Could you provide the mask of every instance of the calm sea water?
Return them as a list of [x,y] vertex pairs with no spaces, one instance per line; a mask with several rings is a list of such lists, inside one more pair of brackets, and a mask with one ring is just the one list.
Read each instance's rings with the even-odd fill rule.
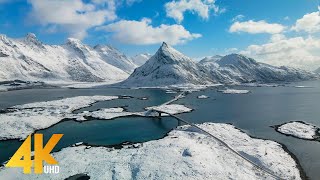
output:
[[[284,87],[235,87],[239,89],[250,89],[252,93],[244,95],[225,95],[212,88],[190,94],[184,98],[176,102],[187,106],[195,110],[190,113],[178,115],[194,123],[211,122],[231,123],[245,131],[250,135],[260,138],[275,140],[287,146],[290,151],[297,157],[308,176],[312,179],[318,179],[320,176],[319,167],[320,169],[320,142],[306,141],[282,135],[276,132],[271,126],[294,120],[300,120],[320,126],[320,113],[319,109],[320,93],[320,81],[295,83]],[[53,134],[58,133],[64,134],[63,138],[55,149],[56,150],[69,146],[78,142],[83,142],[95,145],[113,145],[128,141],[133,142],[142,142],[161,138],[173,128],[179,125],[175,119],[168,117],[162,119],[137,117],[123,117],[112,120],[96,120],[80,123],[72,121],[65,121],[45,130],[37,131],[44,134],[47,139]],[[174,94],[166,94],[164,90],[150,89],[131,90],[125,89],[33,89],[29,90],[16,91],[0,93],[0,109],[6,108],[14,105],[40,101],[60,99],[62,97],[70,97],[82,95],[123,95],[134,96],[130,99],[122,99],[105,102],[100,102],[91,107],[80,110],[95,110],[103,108],[126,106],[129,111],[140,111],[146,107],[160,104],[173,98]],[[0,162],[6,161],[18,148],[22,144],[18,141],[6,141],[0,143]],[[311,86],[315,88],[293,88],[297,85]],[[200,95],[206,95],[210,97],[209,99],[196,99]],[[140,100],[141,97],[148,97],[148,100]]]

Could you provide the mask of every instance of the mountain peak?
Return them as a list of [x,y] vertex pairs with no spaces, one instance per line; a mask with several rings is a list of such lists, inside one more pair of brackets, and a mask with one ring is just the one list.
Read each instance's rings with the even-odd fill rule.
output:
[[0,39],[6,39],[7,38],[5,34],[0,34]]
[[170,46],[165,42],[163,42],[161,46],[161,48],[168,48]]
[[82,44],[81,40],[74,38],[68,38],[67,40],[67,44]]
[[5,42],[9,41],[7,40],[7,36],[3,34],[0,34],[0,40],[4,42]]
[[32,45],[34,45],[40,48],[41,48],[45,49],[44,44],[43,46],[42,42],[39,41],[34,33],[28,33],[25,38],[24,40],[27,44]]
[[168,59],[172,60],[175,60],[188,59],[187,57],[177,50],[169,45],[165,42],[163,42],[163,43],[156,53],[157,55],[167,57],[164,59],[170,60]]
[[37,38],[35,34],[33,33],[28,33],[26,37],[26,39],[38,40],[37,39]]
[[239,63],[241,64],[252,65],[256,65],[258,64],[254,59],[246,57],[246,56],[239,54],[230,54],[225,56],[216,62],[221,66],[232,65],[238,65]]

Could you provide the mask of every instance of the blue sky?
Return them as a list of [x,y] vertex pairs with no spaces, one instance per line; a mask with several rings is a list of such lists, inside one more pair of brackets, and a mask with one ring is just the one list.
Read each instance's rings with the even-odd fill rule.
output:
[[[285,65],[290,64],[294,66],[310,69],[320,65],[320,42],[319,38],[320,30],[319,0],[231,0],[225,1],[211,0],[76,0],[0,0],[0,33],[13,38],[19,38],[25,36],[29,32],[35,33],[40,40],[48,44],[63,44],[68,37],[75,37],[90,45],[103,44],[111,44],[130,56],[139,53],[154,53],[163,41],[167,41],[179,50],[190,57],[197,58],[218,54],[227,54],[233,52],[246,54],[265,62],[277,65]],[[289,52],[276,53],[275,49],[284,50]]]

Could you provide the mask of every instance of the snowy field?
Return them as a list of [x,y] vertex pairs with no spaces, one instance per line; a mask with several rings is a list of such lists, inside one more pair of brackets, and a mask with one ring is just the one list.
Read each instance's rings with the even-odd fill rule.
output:
[[227,90],[222,90],[222,93],[225,94],[247,94],[251,92],[248,90],[244,90],[230,89],[225,89]]
[[298,138],[310,140],[314,140],[318,138],[319,138],[319,128],[313,125],[302,122],[297,121],[295,122],[291,122],[278,126],[276,126],[276,130],[281,133],[287,135],[293,136]]
[[[16,179],[64,179],[79,174],[85,174],[91,177],[91,179],[182,179],[236,179],[240,180],[257,179],[273,179],[271,176],[254,167],[209,137],[198,131],[188,126],[182,126],[170,132],[167,136],[162,139],[139,144],[127,145],[120,149],[109,148],[105,147],[93,147],[86,145],[81,145],[65,148],[60,151],[52,154],[59,163],[61,173],[53,175],[47,174],[38,175],[33,174],[27,176],[22,173],[22,169],[16,168],[4,168],[0,169],[0,176],[7,180]],[[199,125],[207,131],[223,140],[232,147],[252,161],[268,169],[283,179],[301,179],[299,170],[295,161],[278,143],[267,140],[255,139],[242,132],[231,125],[226,124],[207,123]]]

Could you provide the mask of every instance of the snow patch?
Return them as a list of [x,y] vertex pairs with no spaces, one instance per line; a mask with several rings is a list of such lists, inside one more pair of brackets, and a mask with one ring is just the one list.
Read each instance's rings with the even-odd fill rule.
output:
[[293,136],[298,138],[310,140],[314,140],[318,138],[319,138],[319,128],[313,125],[309,124],[299,121],[294,121],[296,122],[292,122],[286,123],[282,125],[276,126],[276,130],[281,133],[287,135]]
[[201,95],[196,98],[200,99],[208,99],[209,97],[205,95]]
[[242,90],[232,89],[228,89],[226,90],[222,90],[222,93],[225,94],[247,94],[251,92],[248,90]]
[[146,110],[155,110],[165,112],[171,114],[178,114],[183,113],[190,112],[193,110],[183,105],[175,104],[170,104],[168,105],[164,105],[149,107],[146,108]]
[[311,86],[295,86],[295,88],[314,88]]

